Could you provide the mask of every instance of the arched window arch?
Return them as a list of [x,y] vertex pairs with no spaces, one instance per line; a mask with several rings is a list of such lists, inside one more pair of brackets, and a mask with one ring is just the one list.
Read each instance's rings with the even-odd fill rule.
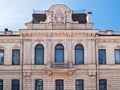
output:
[[55,51],[55,62],[58,63],[63,63],[64,61],[64,49],[63,45],[59,44],[57,46],[56,44]]
[[82,45],[79,44],[75,46],[75,64],[84,64],[84,49]]
[[37,46],[36,44],[35,51],[35,64],[44,64],[44,49],[43,45],[39,44]]

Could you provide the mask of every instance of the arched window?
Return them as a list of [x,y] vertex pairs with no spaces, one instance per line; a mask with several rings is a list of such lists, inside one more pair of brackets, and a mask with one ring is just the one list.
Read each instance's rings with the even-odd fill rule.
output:
[[37,45],[36,44],[35,51],[35,64],[44,64],[44,49],[43,45],[39,45],[41,44]]
[[82,45],[76,45],[75,48],[75,64],[84,64],[84,49]]
[[63,45],[59,44],[57,46],[56,44],[55,51],[55,61],[56,63],[60,63],[64,62],[64,49]]

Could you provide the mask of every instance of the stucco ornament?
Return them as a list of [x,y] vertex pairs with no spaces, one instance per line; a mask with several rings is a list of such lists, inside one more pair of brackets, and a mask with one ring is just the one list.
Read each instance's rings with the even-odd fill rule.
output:
[[63,23],[63,18],[64,20],[62,13],[56,13],[55,16],[55,22],[58,23]]
[[55,16],[54,17],[55,23],[60,24],[64,23],[64,16],[61,10],[59,9],[55,12]]

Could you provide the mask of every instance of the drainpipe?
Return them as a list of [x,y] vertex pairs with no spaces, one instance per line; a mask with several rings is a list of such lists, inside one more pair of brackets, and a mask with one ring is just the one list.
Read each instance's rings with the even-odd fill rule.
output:
[[21,89],[19,90],[23,90],[23,57],[24,53],[23,55],[24,46],[23,43],[24,45],[23,38],[23,34],[22,36],[21,43],[19,44],[23,44],[21,46],[21,56],[22,54],[21,59]]
[[98,90],[98,61],[97,57],[98,53],[97,55],[97,49],[98,39],[98,35],[96,33],[95,45],[95,55],[96,53],[95,58],[96,71],[96,90]]

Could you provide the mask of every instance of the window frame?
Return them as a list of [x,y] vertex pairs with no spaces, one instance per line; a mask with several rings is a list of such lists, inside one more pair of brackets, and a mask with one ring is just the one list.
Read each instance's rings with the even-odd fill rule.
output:
[[[65,54],[64,50],[64,46],[61,44],[57,44],[55,47],[55,57],[54,55],[55,59],[55,63],[64,63],[64,52]],[[57,61],[57,54],[58,50],[61,50],[62,54],[62,56],[63,56],[61,61]],[[63,47],[61,48],[63,49],[56,48],[59,46]]]
[[0,58],[2,58],[1,63],[0,61],[0,65],[4,65],[4,50],[2,49],[0,49],[0,52],[3,52],[3,57],[1,57]]
[[[35,54],[34,55],[35,55],[34,62],[35,65],[44,65],[44,46],[42,44],[38,44],[35,46]],[[36,56],[37,52],[38,49],[36,49],[37,48],[37,46],[43,47],[40,49],[42,52],[43,55],[42,55],[42,58],[43,59],[42,62],[39,61],[39,63],[37,62],[37,58],[40,57],[41,55],[40,56]],[[38,53],[41,54],[41,53]],[[39,51],[40,52],[40,51]]]
[[[16,79],[13,79],[12,82],[11,90],[16,90],[20,90],[20,80]],[[16,80],[17,82],[19,84],[16,84]],[[17,85],[17,89],[16,88]],[[14,88],[15,88],[16,89],[14,89]]]
[[[40,85],[38,86],[41,87],[42,86],[42,90],[44,89],[44,83],[42,79],[36,79],[35,82],[35,90],[37,90],[37,84],[40,82],[36,82],[40,80],[42,81],[42,85]],[[40,89],[39,88],[39,90],[40,90]]]
[[[77,79],[76,78],[75,83],[76,90],[84,90],[84,80],[82,79]],[[81,81],[83,83],[78,85],[77,82],[77,81]],[[77,87],[82,87],[82,89],[77,89]]]
[[[55,82],[55,90],[64,90],[64,80],[62,79],[56,79]],[[59,85],[58,83],[59,81]],[[62,83],[61,84],[61,82],[62,82]],[[58,87],[59,87],[59,88],[58,89]],[[61,87],[62,87],[62,88],[61,89]]]
[[[120,64],[120,49],[119,49],[115,49],[114,53],[115,63],[116,64]],[[119,60],[116,60],[116,51],[118,50],[119,52]],[[119,62],[118,63],[118,61],[119,61]]]
[[[107,61],[107,59],[106,55],[107,57],[106,53],[106,49],[98,49],[98,64],[103,65],[101,64],[105,65]],[[101,63],[100,57],[101,59],[100,55],[100,51],[105,51],[105,58],[104,56],[105,62],[103,64],[103,60]],[[103,58],[102,57],[102,59],[103,59]]]
[[[0,90],[3,90],[3,81],[4,80],[0,79]],[[1,86],[1,84],[2,84],[2,85]]]
[[[100,89],[101,87],[101,85],[102,85],[103,88],[103,85],[104,85],[104,89],[105,90],[107,90],[107,79],[99,79],[99,89],[100,90],[104,90],[103,89]],[[102,83],[104,83],[100,81],[105,81],[105,83],[106,84],[101,84]]]
[[[78,44],[76,45],[75,46],[75,50],[74,48],[75,54],[75,63],[76,65],[80,65],[84,64],[84,53],[84,49],[83,45],[79,44]],[[81,53],[79,52],[81,55],[82,53],[82,57],[81,57],[83,60],[82,59],[81,63],[78,63],[79,60],[77,60],[77,56],[76,56],[78,52],[77,53],[78,50],[82,52]],[[78,49],[77,47],[79,46],[82,47]]]
[[[20,49],[13,49],[12,52],[12,65],[20,65]],[[14,57],[15,57],[13,53],[13,51],[19,51],[19,60],[17,64],[14,63]]]

